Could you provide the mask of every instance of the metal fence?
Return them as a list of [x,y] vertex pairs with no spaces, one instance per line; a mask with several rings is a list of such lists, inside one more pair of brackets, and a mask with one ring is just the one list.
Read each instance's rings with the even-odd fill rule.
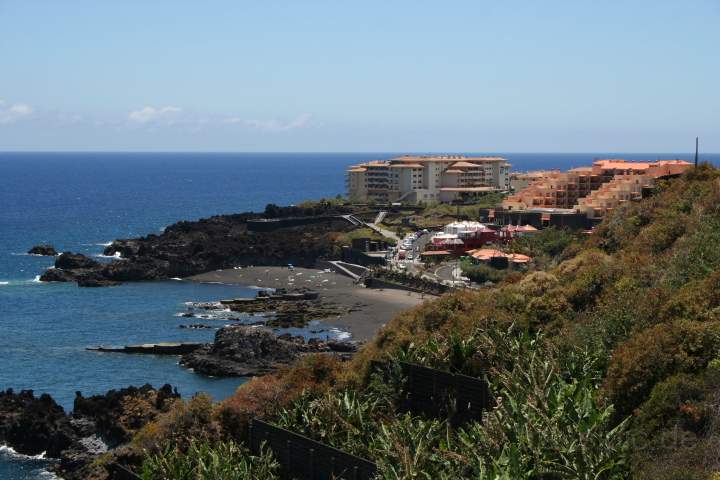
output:
[[[406,410],[432,418],[448,418],[451,424],[456,426],[471,421],[477,421],[481,419],[483,412],[493,407],[494,401],[487,382],[483,379],[439,370],[411,363],[399,362],[403,377],[407,378],[402,393],[400,409]],[[374,362],[374,366],[382,371],[387,375],[391,364]]]
[[358,480],[369,480],[375,477],[377,469],[375,464],[365,459],[344,452],[293,432],[275,426],[260,420],[252,419],[249,428],[249,444],[252,451],[257,454],[263,442],[271,449],[274,455],[281,465],[282,477],[303,480],[330,480],[335,479]]

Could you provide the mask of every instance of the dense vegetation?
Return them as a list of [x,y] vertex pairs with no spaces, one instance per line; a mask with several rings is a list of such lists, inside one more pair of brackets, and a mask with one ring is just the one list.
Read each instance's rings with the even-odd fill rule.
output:
[[[244,440],[248,417],[255,415],[377,462],[383,479],[441,478],[522,479],[714,479],[720,471],[720,192],[720,171],[704,165],[682,177],[659,184],[653,197],[618,208],[587,238],[569,239],[565,232],[550,232],[524,247],[547,256],[542,270],[509,274],[495,288],[451,293],[397,316],[348,365],[329,357],[311,357],[290,369],[246,383],[230,400],[214,405],[195,399],[150,424],[136,439],[135,448],[146,453],[145,476],[151,479],[156,465],[182,461],[191,466],[205,462],[212,449],[233,448]],[[407,360],[445,370],[488,378],[498,405],[479,422],[454,428],[442,419],[426,419],[397,411],[396,399],[404,384],[399,374],[384,382],[370,368],[370,359],[390,361]],[[242,460],[239,453],[235,462],[259,472],[272,472],[273,462],[269,456]],[[193,442],[198,438],[209,446],[198,449]]]

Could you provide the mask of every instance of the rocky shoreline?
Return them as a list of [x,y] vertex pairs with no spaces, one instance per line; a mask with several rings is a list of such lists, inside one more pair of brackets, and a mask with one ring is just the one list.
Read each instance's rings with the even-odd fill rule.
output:
[[[239,266],[258,265],[274,266],[291,264],[312,267],[319,259],[330,258],[336,254],[337,248],[334,239],[339,232],[345,232],[357,227],[343,216],[347,212],[345,208],[327,204],[309,208],[267,206],[265,214],[251,213],[215,216],[197,221],[182,221],[168,227],[159,235],[152,234],[140,238],[116,240],[103,250],[105,256],[119,258],[108,263],[102,263],[80,254],[65,252],[59,255],[53,268],[47,270],[41,277],[41,281],[74,282],[83,287],[111,286],[123,282],[182,278],[211,271]],[[280,223],[278,228],[259,231],[249,226],[249,221],[270,220],[288,216],[294,220],[287,225]],[[37,246],[37,251],[50,252],[50,246]]]
[[[33,456],[43,454],[53,462],[50,470],[67,480],[81,480],[92,476],[93,469],[98,468],[92,464],[99,456],[111,451],[116,452],[129,442],[136,432],[160,413],[167,411],[180,395],[169,384],[157,389],[147,384],[141,387],[131,387],[110,391],[105,394],[85,397],[77,391],[72,412],[66,412],[50,395],[42,394],[37,398],[32,390],[16,392],[10,389],[0,393],[0,444],[5,444],[21,454]],[[143,412],[133,411],[133,405],[143,405]]]
[[304,355],[314,353],[333,353],[347,355],[357,351],[358,343],[312,339],[307,341],[301,336],[294,336],[287,334],[278,336],[268,328],[257,326],[239,326],[225,326],[217,331],[213,343],[207,344],[181,357],[180,364],[198,373],[217,377],[236,376],[242,377],[257,376],[271,373],[281,366],[289,365]]
[[[138,465],[141,459],[127,456],[138,455],[131,448],[125,448],[136,433],[159,414],[168,411],[172,403],[181,396],[169,384],[157,389],[148,384],[141,387],[131,387],[109,391],[105,394],[86,397],[77,391],[72,412],[66,412],[48,393],[36,397],[32,390],[14,391],[10,389],[0,393],[0,444],[10,447],[20,454],[31,456],[42,455],[51,462],[50,470],[66,480],[78,480],[90,478],[125,478],[123,472],[113,472],[113,464],[99,466],[96,461],[108,453],[114,458],[122,458],[123,465]],[[268,374],[283,366],[290,365],[304,355],[322,353],[347,356],[357,351],[358,343],[312,339],[307,341],[301,336],[277,335],[268,327],[236,325],[223,327],[218,330],[212,343],[202,345],[186,344],[171,345],[164,354],[182,354],[180,347],[188,347],[180,359],[180,364],[200,374],[215,376],[256,376]],[[102,351],[129,353],[156,353],[144,351],[149,347],[141,344],[138,349],[103,349]]]
[[[342,315],[348,312],[348,307],[337,305],[322,298],[319,292],[303,289],[294,290],[289,292],[285,289],[276,289],[273,293],[263,290],[259,291],[255,297],[249,298],[241,298],[219,301],[220,306],[233,312],[247,314],[251,316],[259,315],[265,317],[265,322],[259,322],[269,327],[286,328],[294,327],[299,328],[305,327],[311,320],[319,320]],[[215,309],[217,304],[208,304],[207,309]]]
[[[217,216],[193,222],[179,222],[169,227],[160,235],[115,241],[105,249],[104,256],[117,257],[109,262],[102,262],[78,253],[57,251],[50,245],[36,245],[28,253],[56,257],[54,266],[41,275],[40,280],[48,282],[76,282],[81,287],[108,287],[124,282],[184,278],[199,274],[243,267],[242,271],[255,276],[258,284],[276,289],[275,294],[261,294],[255,299],[236,299],[208,304],[209,311],[219,307],[236,318],[221,319],[243,321],[245,325],[226,325],[217,329],[212,343],[139,345],[117,348],[101,347],[99,351],[130,353],[156,353],[181,355],[179,364],[199,374],[218,377],[257,376],[268,374],[309,354],[327,354],[348,358],[358,349],[359,343],[333,340],[328,333],[324,339],[287,334],[277,335],[270,327],[306,327],[309,321],[361,315],[367,301],[347,293],[361,288],[350,279],[314,269],[317,260],[337,255],[337,235],[357,227],[342,216],[348,213],[341,207],[327,205],[311,209],[268,207],[264,215],[252,213]],[[53,463],[51,470],[66,480],[94,478],[98,459],[109,452],[127,465],[137,465],[140,458],[125,458],[131,450],[125,446],[134,434],[168,408],[180,395],[167,384],[159,389],[146,386],[125,388],[86,398],[78,392],[71,412],[67,412],[46,393],[38,397],[30,390],[0,392],[0,442],[25,455],[45,454]],[[289,273],[305,286],[272,287],[261,283],[262,279],[248,266],[261,265],[285,271],[288,264],[303,267]],[[297,221],[265,226],[260,230],[249,226],[248,221],[291,216]],[[370,311],[373,322],[355,320],[370,332],[383,320],[376,312]],[[204,308],[196,303],[182,318],[205,318],[193,312]],[[273,270],[265,270],[265,283],[284,277]],[[204,323],[178,326],[190,329],[212,329],[217,327]],[[253,316],[264,317],[252,325],[244,320]],[[386,311],[385,304],[378,304],[376,308]],[[303,217],[313,218],[304,224]]]
[[32,247],[27,253],[30,255],[49,256],[57,256],[58,253],[53,246],[45,244],[40,244],[42,245],[37,245]]

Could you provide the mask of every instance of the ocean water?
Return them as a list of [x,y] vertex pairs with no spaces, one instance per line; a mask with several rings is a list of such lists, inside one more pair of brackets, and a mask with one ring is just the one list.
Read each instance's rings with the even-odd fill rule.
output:
[[[50,243],[58,249],[99,256],[105,244],[113,240],[160,232],[163,227],[183,219],[196,219],[218,214],[263,209],[267,203],[287,204],[344,193],[344,170],[348,165],[377,158],[389,158],[393,154],[190,154],[0,153],[0,378],[0,388],[29,389],[49,393],[68,410],[77,390],[87,396],[130,385],[171,383],[186,397],[203,390],[217,399],[228,397],[243,380],[239,379],[216,379],[197,375],[177,365],[177,358],[97,353],[84,350],[89,346],[164,341],[209,341],[215,331],[178,329],[178,324],[196,321],[177,317],[188,301],[206,301],[254,294],[247,288],[176,281],[133,283],[111,288],[82,289],[73,284],[45,284],[34,280],[53,263],[53,258],[24,255],[33,244]],[[505,154],[515,169],[566,168],[590,164],[594,158],[621,157],[633,159],[682,158],[691,159],[691,154]],[[0,446],[0,479],[24,479],[47,478],[42,469],[45,461],[18,456]],[[702,157],[720,163],[720,155]]]

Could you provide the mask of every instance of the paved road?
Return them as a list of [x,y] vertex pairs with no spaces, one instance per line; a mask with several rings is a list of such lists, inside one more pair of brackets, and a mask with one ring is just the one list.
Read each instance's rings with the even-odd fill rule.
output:
[[434,270],[434,276],[440,281],[458,281],[460,278],[462,272],[457,262],[452,263],[443,265]]
[[[390,260],[390,264],[391,268],[400,268],[408,273],[412,273],[414,274],[422,272],[422,265],[420,261],[420,254],[425,248],[431,237],[429,234],[423,234],[414,243],[411,249],[406,251],[406,255],[412,255],[412,260],[404,259],[406,260],[400,260],[397,255],[397,252]],[[400,267],[401,264],[404,267]]]
[[398,242],[401,240],[395,233],[389,230],[385,229],[379,225],[374,223],[367,223],[366,225],[373,230],[382,235],[388,238],[390,238]]

